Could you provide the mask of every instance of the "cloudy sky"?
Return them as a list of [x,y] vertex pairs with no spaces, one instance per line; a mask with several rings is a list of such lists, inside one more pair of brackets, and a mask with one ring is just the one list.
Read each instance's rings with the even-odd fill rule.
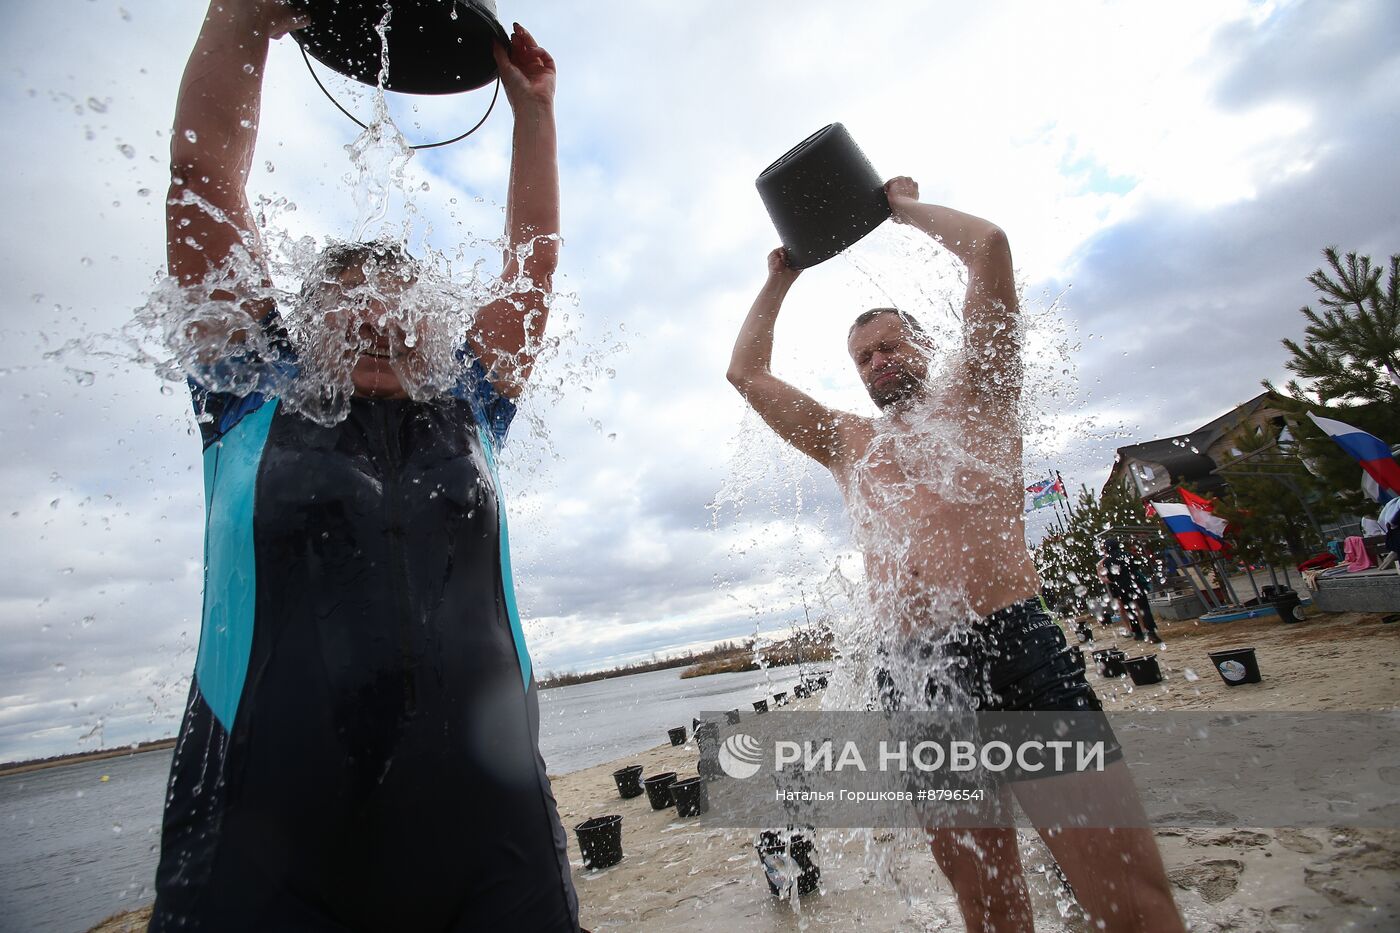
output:
[[[752,185],[766,163],[826,122],[843,121],[881,173],[914,175],[926,198],[993,218],[1009,232],[1034,331],[1027,476],[1057,467],[1070,483],[1101,484],[1117,446],[1190,429],[1258,392],[1259,379],[1283,377],[1281,337],[1298,334],[1307,276],[1328,243],[1381,256],[1400,249],[1400,5],[1377,2],[1001,3],[606,4],[502,1],[502,18],[522,20],[558,59],[565,240],[562,287],[577,297],[556,325],[569,338],[514,432],[507,485],[520,594],[537,669],[585,669],[784,626],[844,559],[846,532],[832,483],[785,452],[751,417],[722,376],[731,343],[776,239]],[[0,199],[8,213],[0,234],[0,523],[0,761],[171,734],[179,718],[198,639],[202,512],[199,447],[186,397],[119,352],[117,337],[162,269],[165,160],[177,80],[203,14],[197,0],[57,0],[6,6],[0,96]],[[842,346],[854,312],[892,298],[950,334],[958,269],[904,229],[880,229],[854,252],[803,275],[779,324],[777,370],[839,406],[869,411]],[[347,235],[354,221],[345,148],[357,132],[316,90],[289,41],[273,52],[253,194],[289,200],[273,222],[290,235]],[[408,188],[437,248],[498,232],[510,126],[503,109],[470,141],[414,158]],[[452,135],[485,107],[481,95],[394,105],[408,136]]]

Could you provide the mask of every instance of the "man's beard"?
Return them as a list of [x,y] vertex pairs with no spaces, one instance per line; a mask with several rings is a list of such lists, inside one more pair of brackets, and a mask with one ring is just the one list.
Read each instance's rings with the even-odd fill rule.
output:
[[893,405],[898,405],[914,398],[921,394],[921,384],[919,380],[906,371],[901,370],[896,374],[896,378],[878,390],[873,386],[868,386],[868,393],[877,406],[881,411]]

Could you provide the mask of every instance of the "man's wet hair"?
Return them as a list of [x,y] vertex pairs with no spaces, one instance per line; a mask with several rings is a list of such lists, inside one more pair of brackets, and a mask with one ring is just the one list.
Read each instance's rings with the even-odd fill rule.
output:
[[331,279],[337,278],[348,270],[359,267],[372,267],[385,271],[402,268],[405,273],[411,275],[417,271],[418,261],[399,242],[388,239],[377,239],[370,241],[334,241],[323,250],[310,273],[303,282],[301,293],[304,298],[316,287]]
[[848,339],[860,327],[882,314],[893,314],[897,316],[907,330],[914,334],[919,342],[927,344],[930,340],[929,336],[920,323],[911,315],[901,309],[893,307],[876,307],[863,312],[856,317],[848,332]]

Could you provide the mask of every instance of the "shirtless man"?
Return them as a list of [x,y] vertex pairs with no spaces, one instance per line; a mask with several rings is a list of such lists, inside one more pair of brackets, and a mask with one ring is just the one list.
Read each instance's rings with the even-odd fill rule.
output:
[[[873,309],[858,316],[848,336],[848,351],[881,417],[872,419],[828,408],[770,371],[776,316],[799,273],[788,266],[782,248],[768,256],[768,277],[738,335],[728,372],[730,382],[779,436],[830,470],[843,492],[864,557],[874,619],[888,620],[900,640],[934,646],[943,656],[956,656],[968,674],[951,692],[977,710],[1004,711],[1102,709],[1084,677],[1083,663],[1037,600],[1038,578],[1024,543],[1019,397],[1021,385],[1018,300],[1007,237],[996,225],[959,211],[919,202],[916,182],[900,176],[885,185],[894,219],[928,233],[966,266],[968,280],[961,347],[936,384],[930,378],[931,341],[915,320],[896,308]],[[1107,930],[1182,931],[1159,853],[1150,829],[1063,829],[1066,800],[1106,801],[1141,828],[1146,821],[1121,754],[1104,772],[1015,781],[1010,789],[1038,829],[1089,915]],[[974,931],[1033,929],[1032,913],[1013,828],[928,829],[932,854],[954,887],[967,928]],[[881,671],[882,701],[898,709],[901,693]],[[993,806],[1009,808],[1009,791],[1002,789]],[[930,677],[925,688],[931,695],[944,687]]]

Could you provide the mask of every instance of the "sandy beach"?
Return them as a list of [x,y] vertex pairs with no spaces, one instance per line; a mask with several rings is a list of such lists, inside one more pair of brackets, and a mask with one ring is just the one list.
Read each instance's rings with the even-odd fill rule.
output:
[[[623,759],[552,779],[568,838],[583,927],[591,930],[682,931],[720,929],[737,933],[820,929],[890,931],[962,929],[950,887],[934,867],[927,850],[908,834],[882,834],[875,846],[891,860],[889,874],[870,868],[866,834],[819,830],[816,841],[822,869],[821,891],[795,905],[772,898],[760,873],[749,832],[702,828],[696,820],[678,820],[674,810],[652,811],[645,796],[621,801],[610,773],[625,764],[642,764],[647,774],[671,770],[694,774],[697,752],[693,742],[681,747],[660,746]],[[1394,930],[1400,927],[1400,830],[1306,829],[1161,829],[1156,832],[1182,913],[1192,931]],[[1313,614],[1305,624],[1283,625],[1276,617],[1217,625],[1177,622],[1161,627],[1168,644],[1157,652],[1166,679],[1161,685],[1133,688],[1129,681],[1089,677],[1109,710],[1374,710],[1400,707],[1400,625],[1381,624],[1378,614]],[[1089,930],[1055,879],[1045,850],[1031,831],[1021,834],[1039,930]],[[585,818],[622,813],[624,859],[603,871],[584,871],[572,828]],[[1208,651],[1241,646],[1256,646],[1263,683],[1227,688],[1209,663]],[[1094,648],[1120,646],[1132,656],[1140,646],[1096,625]],[[102,933],[143,929],[144,910],[98,926]]]

